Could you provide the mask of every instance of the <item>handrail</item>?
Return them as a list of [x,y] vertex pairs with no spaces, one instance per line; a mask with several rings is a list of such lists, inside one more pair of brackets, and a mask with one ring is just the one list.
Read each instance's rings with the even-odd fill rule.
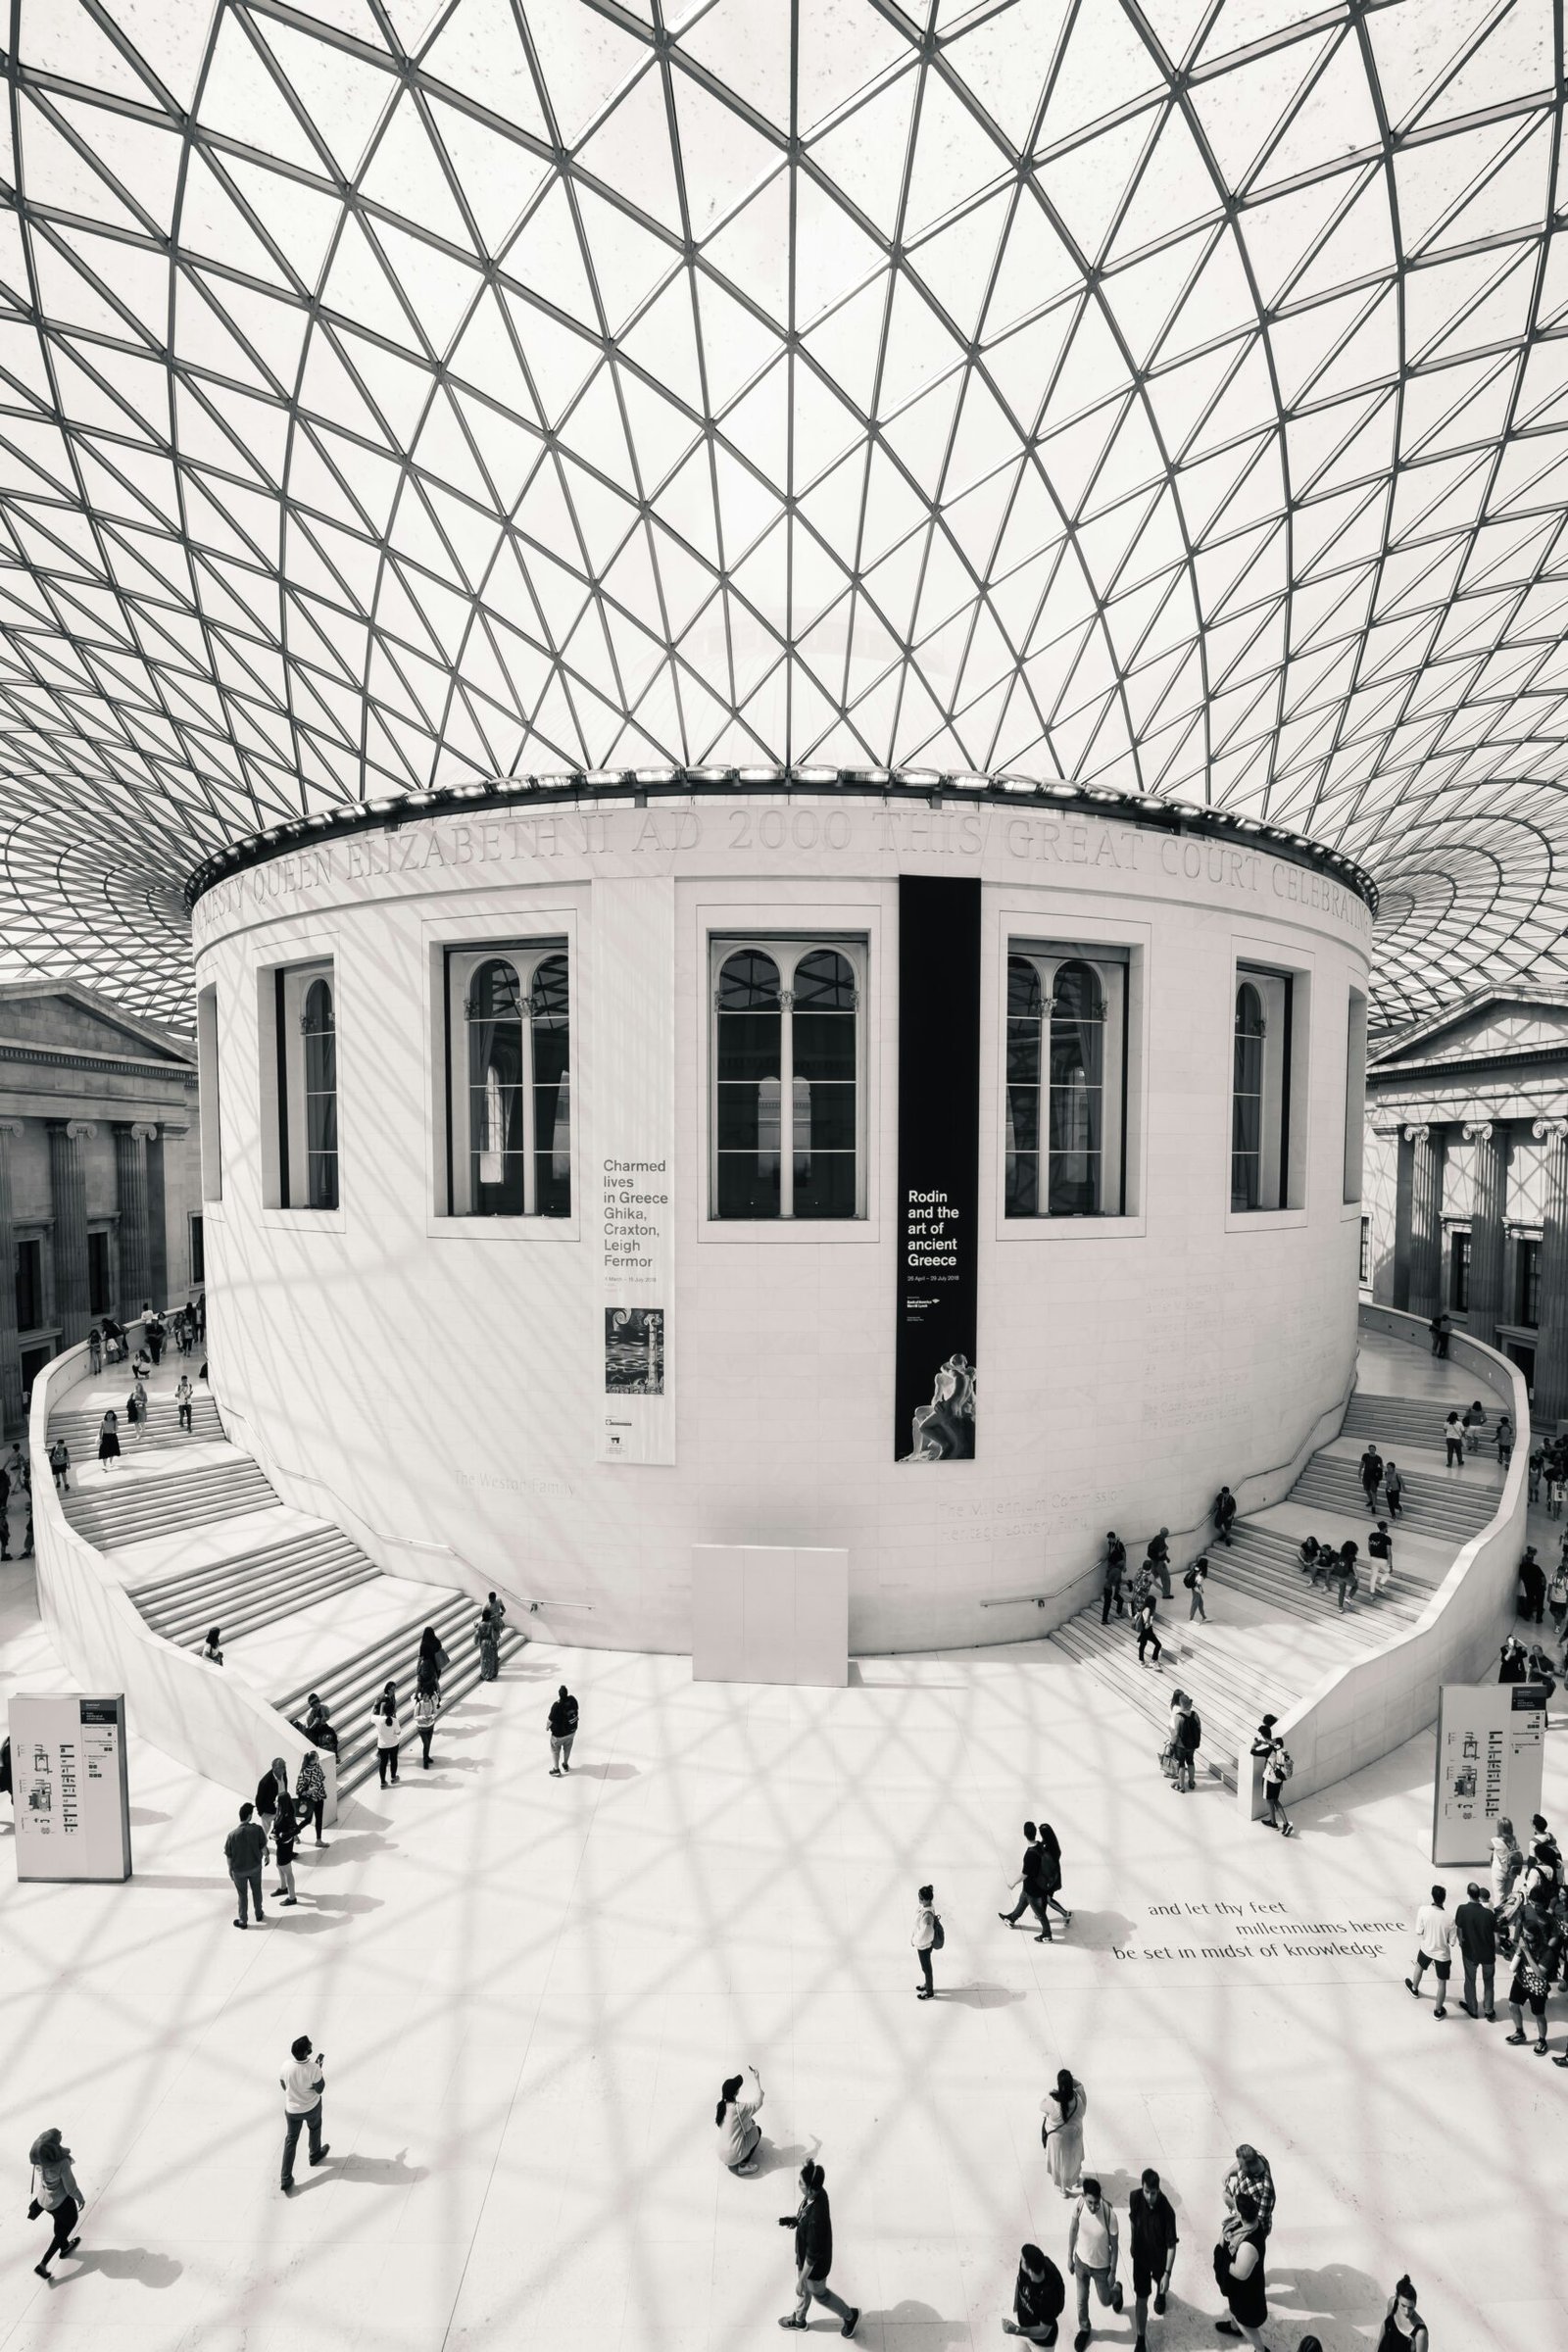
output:
[[[1516,1546],[1526,1519],[1530,1421],[1528,1393],[1518,1367],[1498,1351],[1455,1331],[1449,1348],[1493,1394],[1506,1399],[1515,1423],[1515,1448],[1491,1520],[1461,1546],[1418,1621],[1377,1648],[1329,1671],[1274,1726],[1296,1762],[1292,1792],[1302,1796],[1345,1778],[1425,1729],[1436,1718],[1439,1691],[1444,1681],[1473,1679],[1511,1618],[1517,1568]],[[1414,1346],[1427,1346],[1427,1323],[1399,1310],[1362,1302],[1359,1312],[1360,1329],[1379,1330]],[[1243,1812],[1253,1819],[1259,1807],[1251,1773],[1238,1774]]]

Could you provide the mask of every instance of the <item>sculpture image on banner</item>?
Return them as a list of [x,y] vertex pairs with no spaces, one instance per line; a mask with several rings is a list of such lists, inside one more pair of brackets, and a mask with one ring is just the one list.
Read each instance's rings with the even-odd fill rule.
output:
[[122,1882],[132,1875],[123,1696],[17,1692],[9,1702],[18,1881]]
[[663,1310],[660,1308],[611,1308],[605,1311],[605,1385],[607,1394],[654,1396],[663,1395]]
[[1547,1696],[1542,1684],[1445,1685],[1441,1690],[1436,1758],[1432,1861],[1446,1866],[1486,1861],[1498,1819],[1528,1820],[1541,1806]]
[[974,1369],[961,1353],[954,1353],[942,1365],[937,1374],[930,1402],[917,1407],[912,1418],[912,1450],[902,1458],[912,1463],[974,1457],[976,1380]]

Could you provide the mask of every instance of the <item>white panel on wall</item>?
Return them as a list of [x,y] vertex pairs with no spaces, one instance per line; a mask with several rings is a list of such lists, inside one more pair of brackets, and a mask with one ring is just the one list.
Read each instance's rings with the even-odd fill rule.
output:
[[745,1680],[745,1621],[742,1547],[721,1545],[695,1545],[692,1551],[692,1669],[694,1681],[736,1681]]
[[848,1625],[849,1550],[814,1546],[795,1550],[796,1610],[795,1680],[802,1685],[843,1687],[848,1681]]
[[697,1545],[692,1550],[692,1655],[694,1680],[842,1688],[848,1681],[849,1551],[842,1548]]

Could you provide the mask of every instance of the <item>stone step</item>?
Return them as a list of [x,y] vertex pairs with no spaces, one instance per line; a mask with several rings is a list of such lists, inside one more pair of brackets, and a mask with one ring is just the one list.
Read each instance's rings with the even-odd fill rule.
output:
[[1244,1746],[1250,1747],[1252,1729],[1226,1696],[1222,1686],[1211,1685],[1208,1676],[1184,1657],[1170,1668],[1138,1667],[1135,1650],[1115,1644],[1102,1642],[1097,1619],[1089,1623],[1081,1616],[1054,1630],[1049,1639],[1129,1703],[1154,1727],[1162,1740],[1168,1729],[1171,1691],[1178,1684],[1192,1694],[1202,1721],[1203,1742],[1199,1755],[1200,1768],[1233,1789],[1237,1785],[1238,1758]]
[[239,1583],[197,1603],[187,1602],[172,1613],[158,1616],[143,1612],[153,1629],[177,1645],[199,1648],[210,1626],[219,1625],[222,1642],[232,1641],[298,1613],[330,1594],[373,1581],[380,1573],[362,1555],[327,1559],[258,1587]]
[[236,1455],[234,1462],[153,1479],[128,1479],[113,1492],[64,1497],[64,1512],[72,1526],[99,1550],[116,1550],[149,1536],[163,1535],[253,1511],[277,1500],[261,1467],[246,1456]]
[[[1415,1532],[1456,1537],[1461,1544],[1483,1529],[1496,1513],[1502,1490],[1495,1486],[1464,1490],[1457,1483],[1464,1473],[1458,1472],[1450,1485],[1429,1475],[1406,1481],[1401,1499],[1400,1522]],[[1292,1504],[1371,1520],[1354,1463],[1318,1456],[1309,1462],[1285,1499]],[[1385,1498],[1379,1493],[1379,1514],[1387,1515]]]
[[431,1588],[431,1599],[425,1610],[380,1636],[362,1650],[323,1668],[306,1683],[272,1703],[287,1717],[299,1711],[313,1690],[336,1713],[341,1695],[357,1688],[363,1674],[368,1676],[371,1697],[389,1678],[412,1687],[420,1634],[429,1623],[456,1661],[455,1640],[478,1619],[478,1605],[466,1594],[444,1588]]
[[1247,1529],[1231,1553],[1210,1558],[1211,1583],[1221,1586],[1231,1584],[1296,1616],[1317,1622],[1326,1615],[1335,1618],[1368,1611],[1396,1628],[1409,1629],[1419,1622],[1431,1600],[1433,1588],[1396,1572],[1391,1583],[1374,1601],[1368,1591],[1369,1562],[1363,1549],[1358,1568],[1360,1592],[1344,1614],[1338,1608],[1336,1595],[1321,1585],[1313,1587],[1308,1573],[1299,1566],[1298,1547],[1291,1544],[1286,1551],[1253,1549],[1252,1530]]

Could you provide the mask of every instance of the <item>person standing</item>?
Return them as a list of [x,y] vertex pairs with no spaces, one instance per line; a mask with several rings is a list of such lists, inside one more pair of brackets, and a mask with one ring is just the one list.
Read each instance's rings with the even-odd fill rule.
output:
[[441,1704],[440,1684],[421,1668],[415,1698],[415,1722],[421,1748],[421,1769],[429,1769],[431,1742]]
[[268,1847],[267,1834],[253,1818],[254,1806],[247,1801],[240,1806],[237,1827],[228,1834],[224,1848],[227,1867],[236,1891],[238,1914],[233,1923],[236,1928],[244,1929],[248,1926],[247,1895],[259,1925],[264,1920],[262,1878]]
[[794,2230],[798,2299],[793,2311],[779,2320],[780,2327],[792,2330],[806,2329],[810,2303],[817,2302],[840,2317],[842,2336],[853,2336],[859,2318],[859,2308],[848,2305],[826,2284],[834,2257],[831,2217],[822,2165],[808,2160],[799,2174],[802,2198],[796,2213],[779,2217],[779,2227]]
[[569,1759],[579,1721],[578,1702],[564,1684],[559,1687],[558,1698],[550,1707],[548,1721],[552,1756],[551,1777],[560,1777],[564,1772],[569,1772]]
[[1217,1542],[1222,1543],[1228,1547],[1232,1546],[1232,1527],[1237,1514],[1237,1501],[1227,1484],[1220,1489],[1210,1509]]
[[36,2275],[48,2280],[51,2277],[50,2265],[56,2256],[74,2253],[80,2239],[73,2232],[86,2202],[74,2172],[72,2151],[64,2145],[60,2129],[50,2128],[36,2137],[28,2153],[32,2171],[30,2218],[50,2217],[54,2235],[41,2260],[34,2267]]
[[279,2080],[285,2095],[285,2133],[280,2181],[281,2193],[292,2194],[295,2156],[302,2131],[308,2135],[309,2165],[318,2166],[331,2152],[321,2136],[324,2084],[324,2053],[314,2052],[310,2035],[299,2035],[291,2045],[291,2061]]
[[1059,2070],[1054,2088],[1041,2102],[1042,2123],[1041,2135],[1052,2180],[1065,2198],[1079,2194],[1083,2152],[1083,2128],[1088,2099],[1083,2084],[1075,2080],[1068,2068]]
[[1474,1454],[1479,1448],[1481,1432],[1486,1425],[1488,1416],[1481,1399],[1473,1399],[1463,1416],[1466,1451]]
[[1003,2317],[1002,2331],[1040,2346],[1055,2346],[1058,2336],[1058,2322],[1065,2308],[1065,2286],[1058,2269],[1039,2247],[1027,2242],[1022,2246],[1015,2286],[1012,2318]]
[[1457,1937],[1454,1921],[1446,1911],[1446,1886],[1435,1884],[1431,1888],[1430,1901],[1418,1909],[1416,1921],[1418,1942],[1413,1975],[1404,1980],[1407,1989],[1418,1998],[1424,1973],[1428,1965],[1432,1966],[1438,1983],[1434,2018],[1443,2019],[1446,2014],[1446,1994],[1451,1969],[1452,1954]]
[[755,2087],[755,2096],[745,2096],[745,2075],[727,2079],[722,2084],[715,2114],[719,2160],[734,2175],[750,2177],[758,2172],[757,2153],[762,2139],[761,2129],[755,2119],[765,2097],[756,2066],[746,2068]]
[[1141,1597],[1133,1618],[1133,1630],[1136,1636],[1138,1662],[1141,1667],[1146,1664],[1146,1652],[1151,1645],[1154,1654],[1154,1667],[1158,1668],[1163,1648],[1155,1629],[1155,1600],[1152,1591],[1146,1591]]
[[1091,2285],[1100,2303],[1120,2315],[1125,2295],[1116,2276],[1119,2251],[1119,2232],[1114,2209],[1104,2201],[1099,2180],[1085,2176],[1069,2228],[1068,2259],[1076,2289],[1077,2331],[1074,2340],[1075,2352],[1084,2352],[1094,2334],[1090,2321]]
[[1544,1573],[1538,1559],[1536,1546],[1530,1545],[1526,1549],[1520,1561],[1517,1573],[1520,1594],[1518,1613],[1526,1622],[1543,1623],[1546,1597],[1546,1582]]
[[102,1473],[106,1474],[114,1462],[121,1457],[121,1446],[118,1432],[118,1416],[112,1407],[105,1410],[100,1425],[97,1451]]
[[1478,1971],[1481,1979],[1487,2022],[1494,2022],[1494,1973],[1497,1943],[1495,1919],[1483,1887],[1475,1881],[1467,1884],[1467,1900],[1456,1908],[1453,1923],[1463,1966],[1463,2007],[1472,2020],[1477,2017],[1476,1995]]
[[1383,2328],[1375,2352],[1431,2352],[1429,2331],[1417,2309],[1416,2290],[1407,2274],[1399,2278],[1388,2305]]
[[[293,1866],[300,1826],[299,1814],[287,1785],[285,1765],[281,1770],[275,1817],[272,1830],[273,1847],[279,1882],[273,1892],[283,1907],[297,1907],[297,1896]],[[282,1763],[280,1758],[274,1770]]]
[[215,1625],[209,1631],[199,1654],[205,1660],[221,1666],[223,1662],[223,1655],[220,1643],[220,1627]]
[[1125,1604],[1122,1592],[1122,1581],[1126,1568],[1127,1554],[1125,1545],[1113,1531],[1109,1531],[1105,1539],[1106,1548],[1102,1571],[1102,1625],[1107,1624],[1113,1604],[1118,1618],[1124,1614]]
[[1500,1907],[1507,1897],[1523,1863],[1523,1855],[1509,1817],[1499,1817],[1491,1843],[1491,1871],[1492,1898],[1494,1907]]
[[1560,1644],[1568,1638],[1568,1558],[1560,1558],[1547,1588],[1546,1599],[1557,1639]]
[[1504,1410],[1499,1419],[1495,1441],[1497,1457],[1500,1468],[1505,1474],[1510,1466],[1515,1438],[1514,1424],[1510,1414]]
[[1385,1497],[1391,1519],[1397,1520],[1402,1508],[1403,1479],[1392,1457],[1385,1465],[1383,1485]]
[[90,1374],[95,1377],[101,1374],[103,1363],[103,1352],[102,1334],[99,1326],[95,1323],[88,1330],[87,1341]]
[[388,1681],[372,1711],[372,1728],[375,1734],[379,1786],[384,1788],[389,1781],[397,1784],[402,1728],[394,1683]]
[[1239,2196],[1245,2191],[1254,2200],[1261,2236],[1265,2243],[1272,2230],[1276,2197],[1276,2188],[1268,2159],[1250,2143],[1238,2143],[1234,2161],[1226,2175],[1222,2186],[1222,2195],[1227,2214],[1234,2214]]
[[188,1434],[193,1434],[192,1421],[193,1388],[187,1373],[182,1372],[176,1385],[174,1393],[177,1410],[177,1426]]
[[1132,2255],[1135,2307],[1135,2352],[1147,2352],[1147,2329],[1151,2297],[1156,2317],[1165,2315],[1178,2239],[1174,2210],[1162,2192],[1158,2172],[1147,2167],[1129,2200],[1129,2235]]
[[320,1849],[326,1842],[322,1836],[326,1790],[325,1774],[314,1745],[302,1759],[295,1787],[296,1801],[302,1809],[300,1822],[308,1818],[313,1824],[315,1845]]
[[1464,1468],[1465,1436],[1463,1420],[1457,1409],[1453,1409],[1447,1414],[1444,1427],[1444,1439],[1446,1450],[1446,1468]]
[[1184,1572],[1183,1583],[1190,1594],[1189,1621],[1207,1622],[1204,1596],[1209,1571],[1206,1555],[1201,1555]]
[[1262,2233],[1255,2195],[1249,2187],[1238,2194],[1234,2211],[1226,2218],[1214,2258],[1215,2275],[1227,2301],[1228,2315],[1215,2323],[1218,2332],[1241,2337],[1258,2352],[1266,2352],[1260,2330],[1268,2318]]
[[487,1593],[487,1605],[495,1628],[498,1643],[504,1630],[506,1613],[506,1603],[493,1590]]
[[282,1758],[274,1758],[266,1774],[259,1780],[255,1799],[256,1816],[269,1841],[272,1838],[279,1797],[287,1786],[287,1766]]
[[1265,1810],[1262,1818],[1265,1825],[1287,1837],[1295,1834],[1283,1804],[1283,1788],[1293,1775],[1294,1764],[1283,1742],[1275,1734],[1276,1716],[1266,1713],[1261,1719],[1250,1749],[1252,1757],[1261,1761]]
[[934,1909],[934,1888],[928,1884],[919,1888],[914,1923],[910,1936],[910,1943],[916,1951],[922,1973],[922,1984],[916,1987],[917,1997],[926,2001],[934,1997],[932,1953],[941,1948],[945,1939],[940,1920]]
[[1172,1732],[1172,1740],[1177,1770],[1173,1786],[1180,1792],[1193,1792],[1196,1785],[1196,1758],[1201,1743],[1201,1724],[1198,1711],[1190,1698],[1184,1692],[1182,1705],[1177,1709]]
[[482,1611],[474,1629],[473,1638],[479,1652],[481,1681],[491,1682],[497,1679],[499,1670],[499,1629],[487,1605]]
[[1431,1338],[1431,1352],[1434,1357],[1447,1356],[1448,1348],[1448,1336],[1447,1317],[1441,1308],[1429,1321],[1429,1331]]

